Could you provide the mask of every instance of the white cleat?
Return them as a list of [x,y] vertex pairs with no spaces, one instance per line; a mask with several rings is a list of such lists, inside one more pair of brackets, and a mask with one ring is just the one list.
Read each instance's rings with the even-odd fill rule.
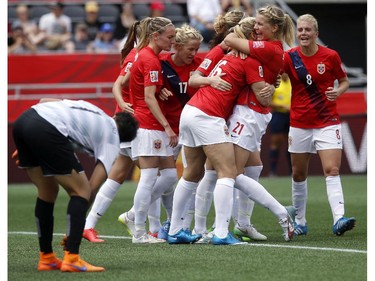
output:
[[248,225],[243,227],[238,225],[236,225],[233,231],[234,234],[241,239],[244,237],[250,238],[251,239],[255,241],[266,241],[267,239],[268,238],[264,235],[258,232],[254,226],[252,225]]
[[279,223],[283,230],[283,236],[285,241],[291,241],[293,237],[294,231],[294,227],[292,218],[291,218],[288,213],[287,217],[284,218],[279,220]]
[[146,233],[142,236],[138,238],[136,238],[133,234],[132,239],[132,243],[137,244],[148,244],[161,243],[165,243],[166,241],[167,240],[161,239],[155,238],[155,237]]
[[130,236],[133,236],[133,233],[135,233],[135,225],[134,220],[130,220],[128,216],[128,212],[125,212],[118,217],[118,221],[123,224],[123,225],[127,227],[127,230]]

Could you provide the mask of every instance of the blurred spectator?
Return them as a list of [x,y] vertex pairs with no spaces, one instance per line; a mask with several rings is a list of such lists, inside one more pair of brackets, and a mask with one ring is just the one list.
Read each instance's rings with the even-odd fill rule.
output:
[[161,1],[155,0],[150,3],[150,17],[162,17],[164,14],[165,7],[163,3]]
[[12,28],[9,38],[8,36],[8,54],[22,53],[31,52],[36,52],[37,48],[35,44],[34,45],[25,33],[24,34],[23,28],[21,25],[17,25]]
[[63,49],[64,44],[70,39],[72,30],[72,26],[71,19],[67,16],[63,14],[63,9],[64,5],[60,2],[57,2],[50,4],[51,12],[40,17],[39,28],[44,36],[44,47],[49,50],[58,50]]
[[99,6],[96,1],[87,1],[85,5],[85,13],[86,11],[85,24],[87,25],[88,31],[88,37],[90,41],[94,41],[96,38],[102,23],[99,19],[98,14],[99,10]]
[[231,10],[240,10],[246,12],[248,16],[253,16],[254,11],[250,0],[221,0],[221,4],[223,12],[225,13]]
[[114,29],[110,23],[104,23],[100,28],[98,35],[96,39],[93,44],[93,50],[98,53],[118,52],[118,47],[113,37]]
[[39,33],[37,22],[34,20],[29,19],[29,11],[27,6],[23,4],[21,4],[17,6],[16,10],[17,18],[12,24],[12,28],[18,27],[21,26],[23,30],[24,35],[28,37],[28,38],[32,43],[37,45],[38,44],[43,40],[43,35]]
[[133,12],[132,4],[131,2],[127,2],[122,5],[122,11],[116,21],[115,24],[114,39],[118,41],[119,41],[123,40],[126,36],[133,23],[137,20],[136,19]]
[[71,39],[71,40],[67,42],[65,47],[68,53],[72,53],[76,51],[91,51],[91,46],[92,42],[89,41],[88,36],[88,29],[86,24],[84,23],[78,23],[75,27],[74,34]]
[[216,18],[220,14],[222,14],[222,10],[220,0],[207,0],[203,1],[199,0],[187,0],[187,8],[188,14],[190,21],[190,25],[195,28],[201,33],[204,38],[204,42],[207,43],[212,39],[215,34],[215,30],[214,29],[213,24]]

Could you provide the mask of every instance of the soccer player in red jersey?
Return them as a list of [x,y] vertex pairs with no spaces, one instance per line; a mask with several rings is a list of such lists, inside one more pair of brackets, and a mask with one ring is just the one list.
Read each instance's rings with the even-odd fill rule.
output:
[[[316,43],[319,34],[317,21],[311,14],[306,14],[299,17],[297,21],[297,37],[300,45],[288,51],[285,56],[285,71],[289,76],[292,86],[292,94],[290,118],[289,147],[292,165],[292,194],[293,204],[297,211],[295,231],[295,235],[306,235],[308,231],[306,220],[307,186],[307,177],[310,155],[318,153],[321,161],[326,183],[327,194],[333,218],[333,234],[340,236],[355,226],[355,218],[344,218],[344,199],[339,171],[342,157],[342,136],[340,120],[336,107],[336,99],[348,89],[349,81],[338,53],[333,50]],[[338,85],[334,84],[337,79]]]
[[[90,211],[87,217],[83,234],[83,238],[84,238],[91,242],[98,243],[104,242],[104,240],[99,238],[95,227],[100,218],[102,217],[110,205],[117,193],[120,187],[127,177],[133,166],[133,162],[131,152],[131,142],[124,142],[120,144],[120,152],[115,162],[107,179],[100,188],[96,196]],[[129,70],[134,60],[136,53],[136,48],[134,48],[134,42],[139,35],[141,27],[140,26],[141,22],[137,21],[132,25],[126,42],[121,52],[121,59],[120,64],[121,68],[120,73],[113,86],[112,91],[117,102],[116,105],[115,113],[123,111],[134,114],[129,95],[129,87],[122,87],[122,80],[123,78]]]
[[[267,206],[279,219],[284,231],[283,235],[285,240],[289,241],[293,233],[289,217],[285,208],[278,203],[272,196],[265,196],[268,200],[260,200],[261,195],[267,192],[257,182],[263,166],[260,156],[260,150],[261,138],[265,132],[267,126],[271,117],[270,111],[267,105],[262,105],[254,94],[244,91],[239,98],[232,114],[228,121],[235,146],[237,168],[239,173],[243,173],[255,180],[246,185],[244,183],[246,179],[240,175],[236,180],[236,187],[242,187],[236,196],[239,202],[238,209],[238,214],[236,218],[236,225],[234,231],[237,236],[256,238],[261,241],[267,239],[265,236],[258,233],[256,236],[250,235],[256,231],[251,225],[249,218],[252,212],[254,206],[254,202],[248,200],[249,197],[263,206]],[[258,40],[268,40],[266,41],[249,41],[245,39],[238,38],[238,35],[232,34],[228,35],[224,41],[229,47],[237,49],[245,53],[249,53],[263,63],[258,70],[264,77],[266,82],[271,84],[275,83],[278,74],[279,74],[283,64],[283,52],[281,40],[285,39],[288,44],[292,44],[294,37],[293,23],[289,16],[276,6],[271,5],[262,8],[257,11],[255,30]]]
[[[180,132],[180,139],[186,159],[183,175],[179,181],[175,191],[171,224],[168,239],[169,244],[194,243],[201,235],[193,235],[183,230],[181,218],[184,214],[184,203],[186,206],[186,200],[197,187],[199,181],[203,176],[206,157],[211,161],[218,174],[218,179],[215,189],[216,228],[212,243],[217,245],[236,244],[241,243],[228,232],[228,228],[232,210],[233,200],[233,188],[237,172],[235,165],[234,152],[226,121],[231,114],[235,101],[242,89],[248,85],[252,85],[254,92],[258,94],[266,85],[258,70],[260,63],[251,57],[243,59],[234,52],[225,55],[210,74],[228,73],[223,78],[232,85],[232,90],[224,92],[209,86],[201,88],[192,98],[184,108],[181,115]],[[248,21],[240,25],[241,31],[249,37],[253,24]],[[269,90],[269,95],[274,91]]]
[[178,143],[178,136],[173,130],[165,116],[165,109],[162,102],[158,97],[160,91],[163,85],[162,72],[161,66],[158,55],[163,50],[170,51],[175,39],[175,28],[173,24],[169,19],[161,17],[144,18],[139,42],[137,46],[138,53],[134,61],[130,70],[127,74],[124,79],[128,76],[131,101],[133,105],[135,118],[139,121],[140,126],[136,138],[132,143],[132,158],[138,158],[140,170],[140,178],[134,198],[135,224],[135,232],[132,239],[132,243],[152,243],[165,242],[165,240],[158,239],[146,233],[146,219],[151,199],[151,193],[157,179],[159,171],[166,169],[173,169],[174,173],[171,177],[174,177],[174,181],[177,181],[177,173],[173,153],[173,149]]
[[[261,139],[265,132],[272,116],[270,112],[269,104],[262,104],[254,94],[243,92],[239,97],[232,115],[228,120],[228,124],[234,145],[238,172],[247,175],[252,175],[251,178],[256,180],[246,186],[241,179],[245,179],[241,174],[236,181],[236,185],[242,192],[238,192],[239,202],[239,209],[246,210],[249,203],[245,198],[250,197],[254,201],[269,209],[280,219],[279,223],[284,226],[284,230],[283,237],[288,242],[293,234],[293,227],[289,228],[290,220],[289,216],[285,217],[286,209],[277,202],[274,198],[263,196],[265,189],[259,187],[258,179],[263,166],[260,156]],[[282,70],[284,53],[282,43],[284,41],[291,46],[294,42],[294,27],[292,19],[281,9],[274,5],[268,5],[257,10],[256,21],[254,28],[257,41],[249,41],[230,34],[223,40],[229,47],[234,48],[255,57],[263,64],[259,70],[264,76],[264,80],[270,84],[275,84],[278,76]],[[238,222],[233,232],[239,236],[246,236],[247,230],[246,224],[248,219],[241,213],[238,214]],[[286,217],[289,222],[285,221]]]
[[[183,108],[188,100],[194,95],[197,89],[189,86],[188,81],[193,71],[195,71],[202,61],[201,57],[197,55],[199,49],[204,37],[195,29],[188,25],[184,25],[176,29],[176,35],[174,47],[174,52],[159,54],[163,71],[164,87],[161,91],[165,94],[164,103],[166,110],[166,117],[174,132],[179,133],[180,116]],[[160,229],[158,237],[167,240],[167,236],[172,209],[173,197],[175,182],[169,184],[158,181],[153,190],[152,199],[160,197],[163,194],[162,198],[164,206],[167,212],[167,221],[163,223],[164,227]],[[194,208],[194,200],[191,199],[192,204],[187,216],[185,216],[184,223],[184,228],[189,228],[193,218]],[[180,143],[174,149],[174,158],[177,159],[181,149]]]
[[[225,91],[230,90],[232,86],[220,77],[226,74],[224,73],[213,76],[209,75],[216,64],[228,51],[228,47],[223,40],[231,28],[235,27],[242,19],[246,18],[246,14],[238,10],[232,10],[223,15],[218,16],[214,24],[216,35],[210,43],[211,49],[205,57],[202,63],[189,80],[189,84],[195,87],[200,87],[208,85],[220,90]],[[217,178],[216,172],[210,162],[207,159],[205,166],[205,173],[196,190],[195,215],[195,224],[194,229],[195,233],[200,233],[204,236],[196,243],[210,243],[210,238],[212,238],[212,233],[208,233],[207,228],[207,216],[212,202],[213,192]],[[248,237],[254,240],[267,240],[266,236],[258,232],[254,226],[250,222],[254,205],[253,201],[246,198],[248,204],[245,210],[239,210],[238,205],[237,195],[235,195],[233,215],[234,222],[237,222],[239,213],[247,217],[248,233]],[[258,167],[248,168],[249,176],[255,175],[258,171]],[[239,192],[237,189],[235,193]]]
[[[159,59],[161,60],[163,72],[163,88],[159,97],[163,100],[163,105],[166,109],[165,115],[174,132],[178,133],[179,120],[182,108],[192,95],[195,93],[196,89],[187,86],[187,82],[192,71],[196,69],[202,59],[196,55],[203,39],[199,32],[189,26],[185,25],[176,29],[176,35],[174,47],[175,52],[159,54]],[[150,234],[166,240],[167,232],[165,227],[169,225],[169,219],[171,214],[173,197],[174,185],[176,183],[175,168],[164,168],[160,173],[155,183],[151,197],[151,205],[149,209],[149,218]],[[160,209],[151,209],[156,202],[160,206],[158,200],[163,194],[163,205],[167,212],[168,219],[160,229]],[[129,228],[130,228],[134,217],[134,208],[120,216]],[[178,145],[173,148],[174,159],[176,160],[180,151],[181,146]],[[160,231],[165,233],[160,235]]]

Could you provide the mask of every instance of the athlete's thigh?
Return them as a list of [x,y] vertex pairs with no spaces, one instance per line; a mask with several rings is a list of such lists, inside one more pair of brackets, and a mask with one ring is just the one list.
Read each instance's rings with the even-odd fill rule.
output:
[[183,146],[182,148],[183,160],[184,158],[183,165],[184,169],[183,170],[183,178],[188,181],[198,182],[203,176],[204,174],[204,165],[206,160],[206,156],[204,152],[202,147],[191,147]]
[[327,176],[334,176],[339,175],[339,171],[341,166],[342,153],[342,149],[328,149],[326,150],[320,150],[319,149],[318,154],[321,160],[323,171],[326,177]]
[[174,160],[174,155],[170,155],[172,156],[164,157],[160,157],[159,170],[161,170],[169,168],[174,168],[176,167],[175,158]]
[[244,172],[244,167],[245,167],[247,162],[249,159],[250,151],[245,149],[242,147],[238,145],[234,145],[235,158],[237,173],[239,174],[243,174]]
[[233,144],[230,142],[225,142],[227,143],[222,143],[204,146],[204,151],[210,161],[215,169],[219,178],[227,177],[231,178],[235,178],[237,174]]
[[33,167],[26,170],[29,177],[38,190],[38,197],[44,201],[51,203],[55,202],[59,191],[59,187],[57,182],[54,177],[45,177],[43,174],[41,167]]
[[258,151],[249,152],[248,158],[246,163],[245,167],[252,166],[262,166],[263,164],[260,155],[260,151],[256,150]]
[[158,168],[160,163],[160,156],[140,156],[138,157],[139,167],[141,169],[154,168]]
[[85,172],[76,173],[78,172],[74,171],[74,169],[70,175],[61,175],[55,176],[56,180],[67,192],[70,196],[79,196],[84,198],[88,200],[89,201],[90,199],[92,190],[91,189],[90,184]]
[[123,183],[125,180],[129,172],[133,166],[133,162],[131,158],[130,157],[120,153],[115,162],[110,172],[108,177],[113,180],[119,183]]
[[312,154],[308,153],[291,153],[291,159],[292,169],[293,179],[296,181],[302,181],[306,179],[308,172],[309,161]]

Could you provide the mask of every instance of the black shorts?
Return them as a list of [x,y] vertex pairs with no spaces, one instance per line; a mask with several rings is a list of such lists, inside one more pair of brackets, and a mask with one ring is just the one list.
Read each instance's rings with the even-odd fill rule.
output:
[[290,115],[289,113],[277,112],[276,111],[272,113],[272,118],[269,125],[271,135],[272,134],[287,134],[289,133],[290,121]]
[[51,124],[39,115],[35,110],[31,108],[23,113],[16,121],[13,128],[13,138],[18,152],[20,164],[19,165],[21,168],[36,167],[40,166],[45,176],[60,175],[64,175],[71,174],[73,169],[77,172],[82,172],[83,168],[76,155],[72,144],[67,137],[63,135]]

